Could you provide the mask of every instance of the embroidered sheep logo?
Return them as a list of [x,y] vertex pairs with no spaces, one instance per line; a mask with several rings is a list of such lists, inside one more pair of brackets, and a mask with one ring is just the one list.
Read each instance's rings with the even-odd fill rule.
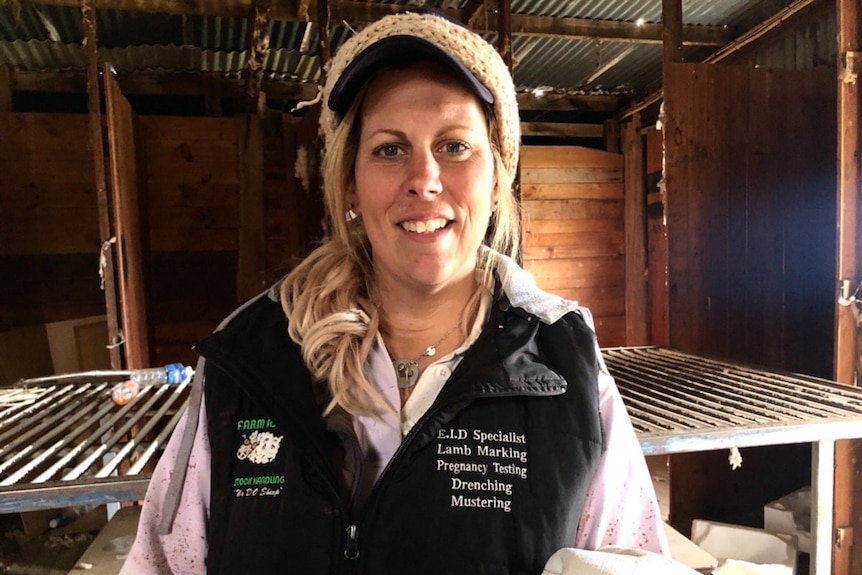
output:
[[269,432],[254,431],[248,436],[243,435],[243,441],[237,452],[237,459],[242,460],[247,459],[252,462],[258,464],[263,464],[268,463],[274,460],[278,452],[283,436],[276,436]]

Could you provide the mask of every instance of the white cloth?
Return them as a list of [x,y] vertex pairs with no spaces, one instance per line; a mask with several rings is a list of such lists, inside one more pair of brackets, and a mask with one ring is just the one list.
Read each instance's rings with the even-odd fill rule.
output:
[[666,556],[641,549],[633,549],[610,546],[595,550],[588,550],[569,548],[560,549],[550,557],[541,575],[700,575],[697,571]]

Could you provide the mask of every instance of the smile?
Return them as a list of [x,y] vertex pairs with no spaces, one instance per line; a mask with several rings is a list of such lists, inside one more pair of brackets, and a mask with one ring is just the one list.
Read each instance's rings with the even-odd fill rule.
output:
[[423,221],[408,221],[399,223],[400,227],[406,231],[420,234],[427,233],[431,233],[446,227],[451,221],[441,218],[437,218]]

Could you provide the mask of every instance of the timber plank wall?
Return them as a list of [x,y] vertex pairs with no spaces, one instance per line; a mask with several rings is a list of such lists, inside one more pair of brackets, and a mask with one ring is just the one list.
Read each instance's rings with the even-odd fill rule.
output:
[[[214,328],[239,302],[236,273],[239,223],[238,132],[243,123],[234,118],[135,116],[135,141],[146,264],[146,286],[153,366],[178,361],[193,364],[196,356],[190,347]],[[105,297],[100,287],[98,214],[92,157],[87,144],[89,123],[88,115],[43,113],[0,113],[0,319],[0,331],[105,313]],[[302,120],[278,117],[264,123],[264,178],[267,281],[274,282],[321,236],[320,202],[301,186],[296,175],[297,137],[304,129]]]
[[682,350],[706,353],[774,368],[827,377],[832,376],[836,240],[836,101],[835,70],[827,67],[796,71],[760,69],[732,66],[686,64],[671,66],[666,101],[666,205],[669,259],[671,346]]
[[147,274],[149,321],[152,331],[155,364],[177,361],[191,362],[194,358],[189,346],[211,331],[236,303],[237,240],[239,225],[239,184],[237,168],[237,122],[230,118],[170,117],[138,116],[138,143],[139,165],[143,174],[146,203],[142,212],[149,238],[149,253]]
[[[665,163],[670,331],[670,347],[775,369],[831,377],[834,316],[836,229],[836,71],[828,67],[794,71],[697,64],[674,64],[669,67],[665,101]],[[744,450],[744,466],[733,471],[727,463],[726,450],[675,455],[671,459],[670,523],[687,535],[694,517],[761,527],[763,505],[810,482],[810,446],[802,444]]]
[[523,258],[525,268],[533,274],[539,286],[560,296],[578,301],[593,313],[600,346],[618,346],[626,344],[625,288],[625,240],[623,166],[623,155],[577,146],[525,146],[521,155],[521,189],[523,220]]
[[100,244],[92,155],[87,146],[88,115],[18,114],[0,114],[0,279],[0,330],[105,313],[105,300],[101,291],[98,271]]

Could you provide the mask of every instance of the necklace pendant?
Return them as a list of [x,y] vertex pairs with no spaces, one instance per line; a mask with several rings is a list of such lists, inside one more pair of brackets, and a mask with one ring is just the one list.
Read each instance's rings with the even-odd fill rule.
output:
[[425,349],[424,356],[430,357],[433,357],[436,353],[436,346],[434,345],[430,345]]
[[417,382],[419,370],[418,367],[418,362],[414,360],[406,360],[398,359],[393,361],[393,365],[395,369],[396,373],[397,384],[399,388],[404,389],[410,388]]

